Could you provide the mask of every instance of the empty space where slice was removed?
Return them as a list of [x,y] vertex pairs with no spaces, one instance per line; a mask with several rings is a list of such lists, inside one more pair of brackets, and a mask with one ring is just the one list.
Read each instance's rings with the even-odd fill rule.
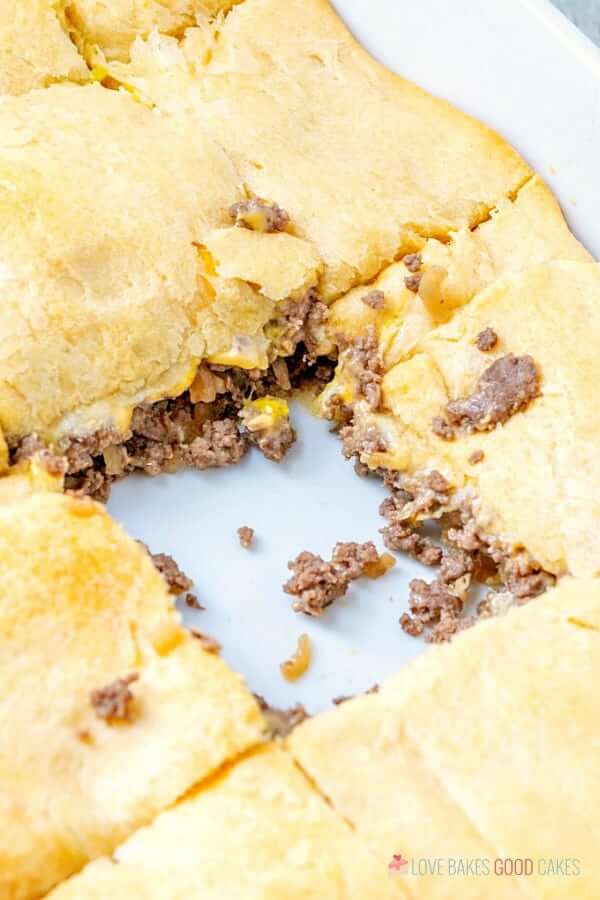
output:
[[245,900],[359,900],[400,900],[409,896],[339,816],[335,814],[281,748],[271,746],[243,760],[191,794],[171,810],[158,817],[151,827],[141,830],[115,852],[112,859],[99,860],[49,895],[54,900],[139,897],[172,900],[184,896],[206,900],[232,900],[242,894]]
[[93,859],[107,853],[225,762],[265,739],[266,726],[253,695],[218,656],[203,651],[202,644],[181,628],[164,580],[155,568],[146,550],[111,520],[101,506],[90,500],[67,497],[56,491],[37,489],[35,472],[1,479],[0,657],[2,670],[0,756],[0,896],[25,900],[39,896]]
[[[367,847],[386,865],[400,852],[407,861],[444,859],[445,871],[428,875],[410,864],[402,880],[414,897],[450,900],[457,898],[576,898],[597,896],[600,886],[596,855],[598,843],[597,807],[600,795],[596,742],[599,705],[597,686],[600,639],[600,581],[568,578],[542,599],[455,637],[450,645],[432,648],[373,694],[351,700],[334,710],[302,724],[287,741],[296,760]],[[507,878],[494,875],[494,859],[532,858],[532,876]],[[466,876],[449,872],[449,862],[483,859],[489,872]],[[557,867],[552,863],[564,859],[562,870]]]

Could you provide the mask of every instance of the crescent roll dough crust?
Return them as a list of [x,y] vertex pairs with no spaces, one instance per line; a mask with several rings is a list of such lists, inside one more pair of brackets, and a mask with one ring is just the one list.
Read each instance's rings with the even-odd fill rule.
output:
[[70,39],[61,15],[62,0],[5,0],[0,5],[0,94],[20,94],[36,88],[42,88],[56,81],[64,80],[85,81],[90,75],[83,59]]
[[[24,475],[0,479],[3,492],[0,507],[0,660],[2,690],[0,702],[0,897],[21,900],[38,896],[91,860],[108,852],[223,763],[263,739],[264,720],[253,697],[219,657],[203,651],[200,643],[182,629],[164,582],[141,545],[126,536],[98,504],[36,489]],[[111,721],[102,717],[91,701],[91,694],[135,673],[139,678],[129,687],[133,695],[129,719]]]
[[[502,540],[509,550],[525,548],[542,568],[554,574],[595,575],[600,573],[600,541],[597,524],[600,513],[600,472],[597,445],[600,422],[596,393],[600,372],[600,265],[588,263],[555,262],[499,279],[467,305],[447,324],[431,331],[418,345],[414,355],[389,369],[382,381],[382,413],[371,413],[362,402],[355,407],[356,428],[376,427],[388,442],[387,450],[361,457],[367,464],[415,474],[437,470],[447,478],[457,498],[471,504],[477,523],[486,534]],[[532,357],[541,378],[540,394],[523,409],[489,431],[459,432],[453,440],[444,440],[433,432],[432,423],[435,416],[444,416],[448,402],[471,396],[480,377],[496,360],[511,354]],[[490,327],[499,339],[492,352],[481,352],[476,345],[477,335]],[[473,462],[473,452],[480,450],[484,457]]]
[[182,897],[214,900],[301,900],[399,900],[408,896],[373,855],[363,847],[347,824],[332,812],[283,750],[272,746],[238,763],[221,777],[193,792],[186,800],[158,818],[152,826],[137,833],[109,859],[98,861],[51,894],[52,900],[134,897],[146,900],[175,900]]
[[284,15],[279,0],[247,0],[232,10],[223,22],[189,29],[181,42],[155,33],[132,47],[130,64],[110,66],[111,76],[134,87],[164,112],[189,122],[198,138],[207,133],[225,147],[252,193],[276,201],[289,212],[297,235],[312,241],[326,265],[319,289],[326,300],[372,278],[400,254],[421,245],[426,238],[477,224],[504,197],[512,195],[532,174],[518,154],[486,127],[385,69],[359,46],[326,0],[286,0]]
[[[0,221],[4,238],[0,250],[0,423],[10,441],[33,432],[45,439],[94,431],[105,426],[125,431],[135,404],[179,394],[190,385],[200,360],[228,353],[237,339],[247,350],[239,365],[266,367],[268,342],[263,331],[281,297],[298,297],[316,282],[320,261],[311,245],[288,233],[260,234],[233,226],[228,210],[245,196],[242,183],[227,155],[211,139],[191,140],[188,131],[167,122],[126,93],[95,86],[59,85],[0,103]],[[265,285],[275,293],[267,297]]]
[[181,34],[185,28],[194,25],[198,19],[203,20],[208,16],[213,17],[228,10],[240,0],[142,0],[66,0],[67,15],[76,37],[84,49],[97,48],[108,59],[128,60],[131,43],[139,36],[145,37],[154,29],[164,34],[175,35]]
[[[460,898],[576,898],[597,896],[600,889],[597,849],[600,838],[597,813],[600,791],[597,748],[600,701],[597,685],[600,663],[600,581],[569,578],[541,599],[457,636],[450,645],[433,648],[384,685],[378,694],[357,698],[296,728],[288,742],[294,756],[339,813],[353,825],[359,838],[386,864],[394,853],[402,852],[407,859],[443,858],[446,875],[405,874],[405,884],[413,896],[426,900]],[[531,877],[510,879],[492,874],[495,858],[533,858],[535,868]],[[452,875],[447,866],[452,860],[488,859],[491,877]],[[569,877],[551,870],[552,859],[571,857]]]

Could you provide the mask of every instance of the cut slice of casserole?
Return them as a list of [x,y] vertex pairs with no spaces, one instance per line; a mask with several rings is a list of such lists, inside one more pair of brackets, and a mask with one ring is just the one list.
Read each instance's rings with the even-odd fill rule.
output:
[[266,727],[256,701],[242,682],[218,656],[204,651],[201,643],[181,627],[167,588],[145,549],[122,531],[94,501],[63,496],[59,491],[39,490],[43,471],[0,478],[0,668],[0,897],[21,900],[37,897],[93,859],[107,853],[221,765],[264,739]]
[[182,897],[217,900],[303,900],[399,900],[409,896],[340,817],[333,812],[281,748],[270,746],[225,771],[222,776],[202,785],[172,809],[158,817],[150,827],[141,830],[115,852],[112,859],[99,860],[50,894],[53,900],[104,898],[145,898],[149,900],[175,900]]
[[[597,752],[600,700],[596,687],[600,662],[600,581],[568,578],[542,599],[455,637],[453,644],[432,648],[373,694],[357,698],[298,727],[287,741],[295,758],[336,810],[354,827],[356,834],[384,865],[400,852],[409,862],[402,880],[412,896],[429,900],[464,898],[577,898],[598,896],[600,875],[597,859],[600,785]],[[515,859],[531,859],[531,871],[521,878],[512,873]]]

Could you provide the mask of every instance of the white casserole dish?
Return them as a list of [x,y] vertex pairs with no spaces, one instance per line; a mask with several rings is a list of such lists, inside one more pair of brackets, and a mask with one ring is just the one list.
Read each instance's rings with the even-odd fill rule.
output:
[[[360,581],[319,621],[292,613],[289,597],[280,589],[287,576],[286,562],[306,548],[328,557],[336,540],[375,540],[381,549],[378,530],[383,524],[376,509],[386,492],[376,481],[356,478],[351,465],[342,460],[338,441],[328,433],[328,426],[296,408],[294,418],[301,439],[280,466],[266,462],[258,453],[251,453],[240,466],[229,470],[181,473],[153,479],[133,476],[114,487],[109,509],[133,535],[145,541],[156,552],[169,552],[195,581],[206,612],[184,611],[187,623],[220,639],[227,662],[246,676],[250,688],[281,707],[300,701],[313,713],[329,706],[332,697],[362,691],[391,674],[425,647],[402,632],[397,620],[406,607],[408,581],[425,571],[415,563],[402,557],[391,574],[376,582]],[[600,193],[600,52],[546,0],[506,0],[479,4],[473,0],[423,0],[411,5],[397,0],[335,0],[335,5],[361,42],[386,65],[493,126],[515,145],[555,191],[577,236],[600,259],[600,229],[597,224]],[[309,672],[293,686],[284,681],[278,669],[303,631],[311,635],[315,656]],[[241,549],[235,532],[241,524],[255,528],[256,546],[249,551]]]

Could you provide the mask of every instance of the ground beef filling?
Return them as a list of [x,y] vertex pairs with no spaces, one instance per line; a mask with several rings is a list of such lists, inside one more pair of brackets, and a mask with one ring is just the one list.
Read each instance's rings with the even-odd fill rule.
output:
[[243,422],[244,405],[249,401],[270,395],[287,398],[298,390],[319,392],[332,377],[334,362],[328,359],[312,357],[306,343],[312,327],[307,322],[307,307],[302,312],[286,318],[286,340],[295,350],[288,359],[279,358],[265,371],[202,365],[191,389],[179,397],[136,407],[129,430],[125,435],[110,429],[101,429],[90,435],[70,440],[51,453],[35,435],[29,435],[11,448],[11,461],[15,464],[36,454],[52,472],[65,475],[65,486],[68,491],[106,501],[113,483],[132,472],[139,471],[152,475],[188,468],[200,470],[234,465],[242,459],[251,445],[256,445],[268,459],[280,461],[294,442],[296,435],[288,420],[282,418],[277,427],[266,432],[249,433]]
[[313,363],[317,356],[317,351],[322,337],[323,325],[327,312],[327,306],[319,300],[315,288],[311,288],[298,300],[286,300],[278,306],[277,314],[273,324],[273,330],[280,359],[291,356],[296,352],[299,347],[304,348],[301,357],[303,363]]
[[[152,476],[182,468],[203,469],[233,465],[241,460],[248,448],[248,441],[233,414],[219,401],[214,404],[192,403],[188,392],[181,397],[137,408],[134,413],[130,429],[125,437],[106,430],[99,431],[87,437],[72,439],[63,451],[67,461],[66,489],[106,501],[113,482],[136,470]],[[223,418],[205,418],[214,414]]]
[[331,560],[327,561],[309,551],[304,551],[287,564],[293,575],[284,585],[284,591],[296,598],[292,605],[294,610],[317,618],[336,600],[345,595],[351,583],[362,577],[376,577],[382,573],[382,559],[372,542],[361,543],[349,542],[336,544]]
[[[455,507],[447,480],[438,472],[434,471],[419,478],[388,472],[383,476],[391,495],[381,504],[380,511],[389,523],[382,531],[387,547],[407,553],[422,564],[437,568],[437,575],[430,581],[415,579],[410,584],[409,611],[401,616],[400,623],[404,631],[412,636],[425,636],[426,641],[436,643],[449,640],[454,634],[510,604],[521,604],[544,592],[555,580],[535,564],[526,552],[512,553],[481,531],[467,501]],[[477,605],[474,614],[468,612],[476,583],[499,587]],[[440,527],[440,541],[422,533],[423,527],[434,519]],[[504,599],[501,605],[495,601],[501,594]]]
[[257,447],[269,461],[277,462],[281,461],[296,440],[297,436],[296,432],[287,419],[280,420],[276,425],[262,428],[256,428],[251,424],[257,415],[251,410],[241,410],[240,419],[247,427],[246,436],[248,441]]
[[540,392],[540,377],[535,361],[528,355],[518,357],[513,354],[508,354],[492,363],[483,373],[478,381],[474,392],[466,399],[450,401],[446,408],[446,417],[435,417],[432,422],[432,431],[444,440],[453,440],[457,435],[491,430],[507,421],[510,417],[526,407]]
[[378,336],[375,327],[371,325],[366,330],[364,334],[349,342],[341,342],[342,350],[342,356],[346,369],[354,379],[358,396],[364,397],[371,410],[376,411],[379,407],[381,399],[381,384],[384,372],[382,359],[380,353]]

